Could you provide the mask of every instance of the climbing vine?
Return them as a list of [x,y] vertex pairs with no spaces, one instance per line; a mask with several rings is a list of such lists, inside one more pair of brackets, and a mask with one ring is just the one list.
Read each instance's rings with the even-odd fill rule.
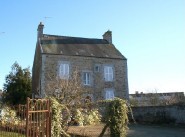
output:
[[61,137],[61,135],[65,137],[69,137],[69,135],[65,132],[64,127],[65,126],[63,120],[62,114],[62,110],[65,109],[65,106],[60,104],[55,98],[52,97],[50,98],[51,102],[52,115],[51,126],[51,133],[52,137]]
[[122,99],[116,98],[114,100],[104,101],[102,102],[106,104],[106,115],[105,120],[106,124],[101,134],[100,133],[100,137],[103,136],[104,133],[107,127],[108,128],[109,126],[110,130],[110,136],[113,137],[125,137],[127,132],[128,126],[127,126],[129,121],[128,120],[128,110],[127,101]]

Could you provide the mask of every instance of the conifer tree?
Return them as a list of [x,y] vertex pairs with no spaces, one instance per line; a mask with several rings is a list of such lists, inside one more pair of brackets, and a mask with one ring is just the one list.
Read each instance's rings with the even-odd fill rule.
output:
[[21,104],[25,104],[26,102],[26,98],[31,96],[31,74],[29,68],[29,67],[24,69],[16,62],[12,65],[11,70],[11,72],[6,76],[5,80],[3,96],[3,103],[6,103],[12,105]]

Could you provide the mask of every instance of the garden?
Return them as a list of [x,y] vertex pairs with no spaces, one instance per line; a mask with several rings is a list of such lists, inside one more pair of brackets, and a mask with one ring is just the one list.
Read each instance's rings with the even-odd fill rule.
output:
[[[72,135],[87,136],[108,136],[115,137],[117,136],[122,137],[126,136],[127,131],[128,119],[127,115],[128,113],[128,108],[125,100],[117,98],[113,100],[101,101],[95,104],[89,103],[82,107],[69,110],[64,104],[59,103],[56,98],[51,97],[51,98],[47,99],[51,102],[50,106],[51,110],[50,111],[49,126],[46,124],[48,115],[42,112],[47,110],[41,108],[47,105],[41,105],[42,99],[34,100],[34,104],[30,105],[31,110],[28,112],[32,112],[27,117],[25,113],[26,111],[23,111],[23,105],[19,106],[18,109],[12,109],[11,107],[5,106],[2,108],[2,112],[0,120],[0,135],[5,136],[17,137],[27,136],[25,135],[32,136],[36,136],[40,137],[46,135],[53,137],[58,137],[62,136],[64,137],[68,137]],[[37,108],[41,109],[36,111],[39,113],[33,113],[36,107]],[[48,134],[44,133],[45,130],[50,130],[46,132],[50,133]],[[105,109],[102,111],[99,109]],[[30,123],[27,122],[29,119]],[[36,131],[35,129],[36,126]]]

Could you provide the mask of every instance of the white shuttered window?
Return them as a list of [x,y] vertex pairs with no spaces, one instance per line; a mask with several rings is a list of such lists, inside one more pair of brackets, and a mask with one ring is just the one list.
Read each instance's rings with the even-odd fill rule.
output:
[[86,85],[90,85],[91,83],[90,84],[91,80],[91,76],[90,72],[84,72],[83,75],[83,84]]
[[104,66],[104,77],[105,81],[113,81],[113,67],[111,66]]
[[106,89],[105,94],[105,99],[107,100],[114,99],[114,93],[113,89]]
[[65,63],[61,63],[63,64],[60,64],[59,71],[59,75],[61,79],[68,79],[69,77],[69,64]]

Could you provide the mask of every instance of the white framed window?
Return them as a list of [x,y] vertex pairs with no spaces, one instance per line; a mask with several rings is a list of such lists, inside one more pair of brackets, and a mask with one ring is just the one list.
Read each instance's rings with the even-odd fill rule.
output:
[[113,67],[111,66],[104,66],[104,77],[105,81],[113,81]]
[[105,92],[105,99],[107,100],[114,99],[114,90],[112,89],[106,89]]
[[86,85],[91,85],[91,73],[89,72],[83,72],[83,84]]
[[69,77],[69,64],[67,63],[61,63],[59,67],[59,75],[61,79],[68,79]]

